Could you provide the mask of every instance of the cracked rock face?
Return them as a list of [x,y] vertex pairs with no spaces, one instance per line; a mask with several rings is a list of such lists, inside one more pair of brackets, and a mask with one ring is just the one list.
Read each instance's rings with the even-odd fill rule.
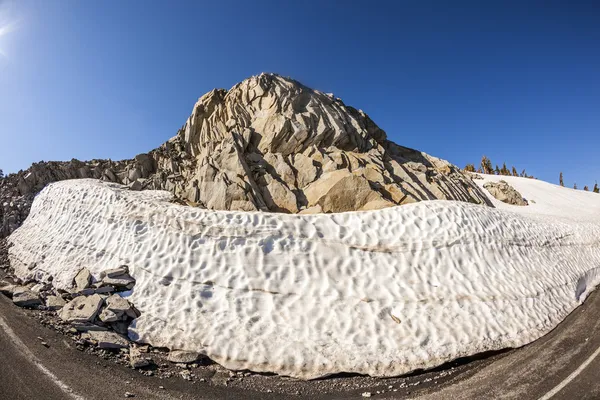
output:
[[236,85],[228,91],[222,89],[214,90],[201,97],[195,105],[190,116],[178,133],[159,148],[130,160],[119,161],[103,160],[36,163],[29,169],[0,180],[0,237],[7,236],[22,223],[28,214],[34,196],[49,183],[67,179],[94,178],[126,185],[132,190],[161,189],[170,191],[187,204],[217,210],[266,211],[288,213],[304,213],[337,212],[378,209],[425,200],[444,199],[491,205],[479,187],[459,169],[448,162],[418,151],[397,145],[387,139],[386,134],[362,111],[346,105],[338,98],[309,88],[296,81],[273,74],[262,74],[250,78]]

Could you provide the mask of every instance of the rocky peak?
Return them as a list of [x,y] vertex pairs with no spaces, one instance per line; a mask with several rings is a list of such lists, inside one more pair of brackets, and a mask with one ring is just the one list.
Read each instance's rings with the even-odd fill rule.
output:
[[[447,162],[414,150],[401,147],[387,140],[386,134],[362,111],[345,105],[340,99],[307,87],[296,81],[273,74],[262,74],[243,81],[229,90],[213,90],[199,99],[190,116],[178,134],[158,151],[159,170],[165,170],[179,178],[167,183],[167,188],[188,201],[216,209],[262,210],[284,212],[334,212],[376,208],[429,199],[449,199],[485,203],[487,199],[477,186],[457,168]],[[370,189],[361,201],[351,199],[357,186]]]
[[332,96],[309,88],[296,81],[273,74],[262,74],[243,81],[228,91],[222,90],[214,90],[201,97],[194,107],[192,114],[178,135],[186,142],[186,149],[193,155],[198,154],[204,146],[234,136],[240,136],[262,153],[278,153],[285,156],[295,153],[301,153],[312,147],[323,148],[334,147],[342,150],[364,152],[374,147],[386,138],[385,132],[378,128],[364,112],[344,105],[342,101]]

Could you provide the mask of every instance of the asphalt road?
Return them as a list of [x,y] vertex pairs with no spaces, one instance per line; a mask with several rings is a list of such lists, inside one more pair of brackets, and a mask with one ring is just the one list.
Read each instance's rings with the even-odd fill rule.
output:
[[[322,399],[360,399],[362,392],[369,391],[373,398],[434,400],[441,399],[499,399],[540,400],[557,399],[600,399],[600,293],[593,293],[581,308],[576,310],[550,334],[527,346],[461,365],[453,364],[437,370],[402,378],[375,380],[371,378],[346,377],[308,382],[292,382],[289,378],[265,377],[266,386],[252,389],[197,382],[192,384],[179,378],[159,379],[142,375],[137,372],[98,357],[76,350],[67,338],[41,325],[25,311],[14,306],[9,299],[0,295],[0,399],[42,399],[46,400],[71,399],[123,399],[126,391],[135,394],[135,399],[279,399],[301,398]],[[269,385],[276,386],[280,384],[300,388],[300,394],[296,395],[265,391]],[[373,387],[357,389],[350,384],[357,381],[369,384]],[[378,394],[376,390],[384,390],[391,386],[399,389]],[[50,346],[43,346],[39,336]]]

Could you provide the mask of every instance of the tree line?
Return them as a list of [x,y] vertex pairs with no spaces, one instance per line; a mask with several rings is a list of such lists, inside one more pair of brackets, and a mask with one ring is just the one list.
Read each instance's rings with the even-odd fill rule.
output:
[[[523,177],[535,179],[534,176],[528,175],[525,169],[523,169],[520,174],[515,167],[507,168],[506,163],[503,163],[502,169],[496,164],[495,169],[490,159],[484,155],[481,160],[479,167],[476,169],[475,164],[467,164],[464,169],[466,171],[487,174],[491,174],[508,176]],[[595,193],[600,193],[600,189],[596,181],[592,191]],[[560,172],[559,179],[560,186],[564,187],[563,174],[564,173]],[[589,191],[589,187],[587,185],[582,189],[585,191]],[[573,188],[578,189],[576,182]]]
[[534,179],[534,177],[527,174],[525,169],[523,169],[520,174],[514,166],[509,169],[504,161],[502,168],[500,168],[497,164],[494,169],[492,162],[488,157],[484,155],[481,160],[479,167],[478,166],[477,170],[474,164],[467,164],[463,170],[470,172],[474,172],[486,174],[491,174],[509,176],[523,177],[530,178]]

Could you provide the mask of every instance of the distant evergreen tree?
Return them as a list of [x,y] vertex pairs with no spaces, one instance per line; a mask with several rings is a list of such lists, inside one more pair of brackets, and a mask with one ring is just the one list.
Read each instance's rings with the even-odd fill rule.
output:
[[523,169],[520,175],[522,177],[527,177],[526,171],[527,170]]
[[493,169],[492,164],[490,159],[484,155],[483,156],[481,160],[481,168],[484,174],[493,174]]
[[500,174],[506,176],[510,176],[511,174],[510,170],[507,167],[505,162],[504,161],[503,166],[500,171]]
[[497,164],[495,168],[495,173],[496,175],[500,175],[500,170]]
[[578,184],[574,183],[574,187],[572,188],[577,189],[577,185]]
[[560,186],[563,186],[564,188],[563,174],[561,171],[559,177],[559,182]]
[[585,185],[583,189],[585,191],[589,191],[589,189],[587,185]]
[[595,193],[600,193],[600,190],[596,181],[594,188],[593,189],[594,194]]
[[481,168],[480,166],[477,170],[477,173],[483,173]]
[[513,176],[517,177],[518,175],[518,173],[515,167],[513,165],[512,170],[512,176]]
[[464,169],[466,171],[471,172],[475,172],[475,168],[473,164],[467,164]]

